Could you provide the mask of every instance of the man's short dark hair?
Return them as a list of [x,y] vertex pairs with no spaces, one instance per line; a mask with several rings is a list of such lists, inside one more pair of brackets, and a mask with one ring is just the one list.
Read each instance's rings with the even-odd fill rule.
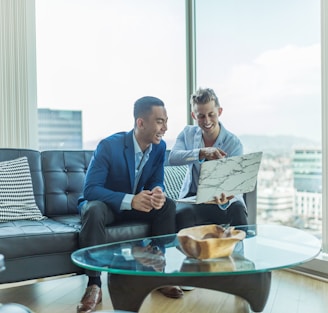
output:
[[134,104],[134,117],[135,121],[140,117],[144,117],[149,114],[152,110],[152,107],[155,106],[160,106],[164,107],[164,102],[161,100],[155,97],[150,96],[146,96],[137,100]]

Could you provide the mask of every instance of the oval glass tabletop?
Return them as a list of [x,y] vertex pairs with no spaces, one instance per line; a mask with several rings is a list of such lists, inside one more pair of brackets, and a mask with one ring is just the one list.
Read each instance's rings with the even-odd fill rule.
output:
[[169,235],[132,240],[95,246],[78,250],[73,253],[71,257],[73,262],[80,267],[97,271],[104,271],[117,274],[155,276],[191,276],[230,275],[262,272],[296,266],[312,259],[321,252],[321,242],[314,236],[298,229],[279,225],[249,225],[241,228],[246,231],[246,238],[237,243],[231,256],[222,258],[201,260],[188,257],[182,252],[176,235]]

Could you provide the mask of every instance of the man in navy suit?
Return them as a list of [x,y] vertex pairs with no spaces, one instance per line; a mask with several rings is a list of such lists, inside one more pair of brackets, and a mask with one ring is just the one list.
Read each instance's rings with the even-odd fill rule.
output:
[[[166,144],[162,139],[167,129],[167,122],[168,118],[164,104],[160,99],[147,96],[137,100],[134,105],[134,129],[128,132],[122,132],[114,134],[100,141],[95,151],[87,171],[83,194],[83,198],[79,199],[79,206],[82,226],[79,237],[80,247],[85,247],[102,244],[108,242],[105,227],[116,221],[128,220],[149,221],[151,225],[151,235],[155,236],[160,235],[174,233],[176,229],[175,220],[176,207],[174,201],[166,197],[164,191],[164,165]],[[100,272],[85,271],[89,278],[87,289],[77,308],[77,312],[92,312],[102,299]],[[179,287],[165,287],[171,292],[167,294],[167,289],[161,290],[166,296],[180,297],[183,293]]]

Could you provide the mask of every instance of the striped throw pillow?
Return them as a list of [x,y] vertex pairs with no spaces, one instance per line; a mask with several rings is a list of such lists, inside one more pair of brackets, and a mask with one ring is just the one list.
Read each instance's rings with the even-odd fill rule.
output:
[[181,187],[187,170],[187,166],[185,165],[181,165],[183,166],[164,166],[164,182],[165,190],[167,197],[172,198],[170,199],[176,200],[178,199]]
[[0,162],[0,222],[3,222],[19,220],[40,220],[44,218],[36,204],[34,196],[31,175],[27,157],[22,157],[17,159]]

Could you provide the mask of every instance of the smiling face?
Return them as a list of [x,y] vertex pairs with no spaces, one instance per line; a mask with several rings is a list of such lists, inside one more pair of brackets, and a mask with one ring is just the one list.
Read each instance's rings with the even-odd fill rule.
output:
[[168,119],[167,115],[166,110],[163,106],[153,106],[150,113],[146,114],[144,117],[139,117],[136,122],[135,135],[140,147],[143,151],[151,144],[159,144],[167,129],[167,123]]
[[222,112],[222,108],[217,106],[216,105],[214,100],[210,100],[210,101],[204,104],[195,104],[193,108],[192,117],[196,120],[198,125],[202,130],[204,135],[210,137],[216,138],[219,134],[220,128],[218,121],[220,116]]

